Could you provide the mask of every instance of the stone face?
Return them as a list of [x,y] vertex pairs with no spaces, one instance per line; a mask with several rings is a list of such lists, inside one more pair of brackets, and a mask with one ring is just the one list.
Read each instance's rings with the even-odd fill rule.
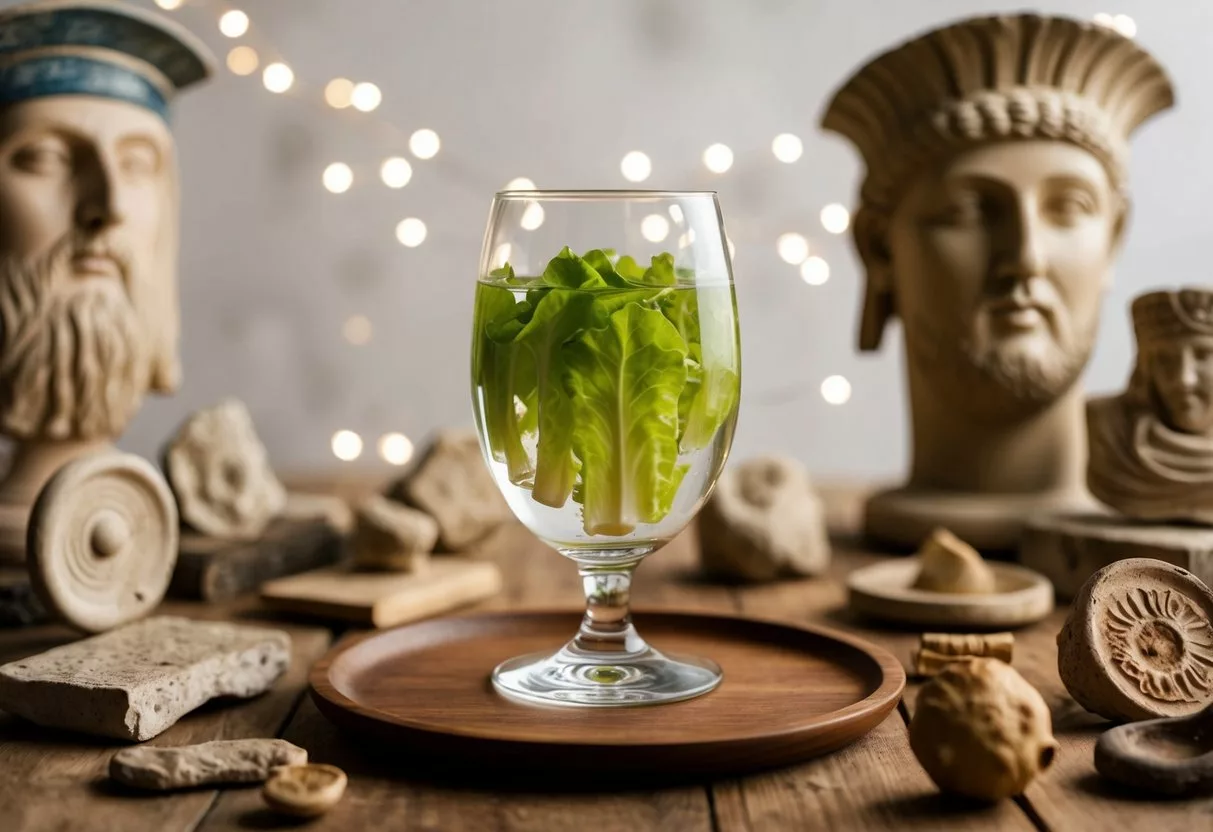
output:
[[458,551],[479,540],[512,516],[486,465],[476,435],[470,431],[454,430],[440,433],[414,467],[389,489],[387,496],[428,513],[438,522],[440,547],[446,551]]
[[951,664],[921,690],[909,728],[911,748],[927,773],[941,790],[983,800],[997,800],[1022,793],[1034,777],[1052,763],[1058,746],[1052,734],[1050,710],[1037,690],[1005,662],[990,658],[973,658]]
[[267,805],[279,812],[300,817],[313,817],[321,815],[339,802],[347,785],[347,776],[342,770],[332,765],[318,764],[308,764],[280,768],[274,772],[264,785],[262,793]]
[[913,585],[914,589],[945,593],[966,594],[989,594],[994,592],[996,584],[993,572],[975,549],[946,529],[937,527],[923,544],[919,552],[921,569]]
[[221,696],[250,697],[265,691],[289,666],[291,651],[290,636],[279,630],[164,616],[151,618],[0,667],[0,708],[39,724],[127,740],[143,741],[155,736],[210,699]]
[[698,516],[702,566],[707,573],[726,578],[757,581],[770,580],[785,576],[816,575],[828,568],[830,549],[821,501],[813,491],[807,471],[799,462],[786,458],[768,457],[749,460],[721,474],[713,493]]
[[1096,572],[1081,589],[1057,638],[1059,675],[1073,699],[1088,710],[1117,722],[1192,715],[1213,700],[1213,591],[1190,572],[1160,560],[1136,558],[1116,562]]
[[243,403],[235,399],[228,399],[213,407],[198,411],[182,425],[164,453],[165,470],[178,504],[182,521],[199,532],[221,539],[252,539],[260,535],[268,523],[286,507],[287,493],[270,466],[266,449],[255,432],[251,416]]
[[425,566],[439,535],[438,523],[426,513],[379,495],[373,495],[357,505],[356,526],[351,545],[354,562],[360,567],[406,572],[413,572]]
[[180,747],[134,747],[121,750],[111,758],[109,772],[112,779],[134,787],[158,790],[184,788],[206,784],[263,782],[278,766],[305,764],[309,758],[306,750],[280,739],[244,739],[227,741],[215,741]]

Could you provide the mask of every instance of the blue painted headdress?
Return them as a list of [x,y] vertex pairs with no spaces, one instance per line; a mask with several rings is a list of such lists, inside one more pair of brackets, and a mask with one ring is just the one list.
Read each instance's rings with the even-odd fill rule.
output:
[[125,101],[148,108],[167,120],[169,103],[176,92],[210,76],[213,61],[207,47],[178,24],[159,15],[110,0],[43,0],[0,11],[0,106],[39,97],[74,94],[90,95]]

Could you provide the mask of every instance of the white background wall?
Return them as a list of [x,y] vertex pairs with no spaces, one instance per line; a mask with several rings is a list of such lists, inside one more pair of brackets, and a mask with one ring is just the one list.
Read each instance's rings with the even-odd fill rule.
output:
[[[295,471],[346,465],[387,468],[373,450],[379,434],[399,430],[419,440],[439,425],[471,425],[467,372],[471,300],[479,249],[492,192],[514,177],[527,176],[543,187],[623,187],[619,159],[638,148],[654,160],[648,187],[718,189],[732,240],[742,324],[744,391],[736,457],[779,451],[803,459],[819,477],[894,478],[905,469],[907,448],[899,332],[876,357],[854,353],[860,275],[849,237],[824,233],[817,214],[827,202],[852,204],[861,169],[849,145],[816,129],[821,107],[834,87],[869,56],[922,29],[962,16],[1018,8],[978,0],[310,0],[242,0],[254,26],[243,41],[296,70],[297,89],[282,97],[227,71],[179,101],[175,122],[183,168],[182,291],[186,385],[176,398],[149,401],[124,440],[125,447],[150,456],[189,411],[231,394],[248,402],[278,468]],[[1096,392],[1122,386],[1132,355],[1125,303],[1148,286],[1206,281],[1213,163],[1213,100],[1208,81],[1213,38],[1213,2],[1045,2],[1040,8],[1087,18],[1102,11],[1132,15],[1140,41],[1172,72],[1181,103],[1138,133],[1132,163],[1133,217],[1087,383]],[[414,180],[403,190],[388,190],[375,176],[382,157],[406,153],[407,136],[421,126],[438,131],[443,149],[431,162],[414,161]],[[833,270],[828,284],[810,288],[776,255],[775,240],[784,230],[805,233]],[[334,76],[373,81],[383,89],[384,104],[371,115],[325,108],[320,90]],[[224,55],[234,43],[218,33],[215,21],[230,4],[190,1],[174,15]],[[330,451],[330,436],[345,427],[369,440],[361,460],[339,464]],[[350,163],[357,179],[349,193],[332,196],[321,187],[321,171],[333,160]],[[805,156],[792,166],[774,160],[771,137],[787,130],[804,138]],[[403,248],[394,238],[395,223],[409,215],[424,219],[430,235],[420,248]],[[714,141],[730,145],[737,161],[725,176],[708,174],[699,156]],[[818,385],[832,373],[851,379],[854,396],[842,407],[824,403]],[[370,317],[375,335],[364,347],[343,340],[342,323],[353,313]]]

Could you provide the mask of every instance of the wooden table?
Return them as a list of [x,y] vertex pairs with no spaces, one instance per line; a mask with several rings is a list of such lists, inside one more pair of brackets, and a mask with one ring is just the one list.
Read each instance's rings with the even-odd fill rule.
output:
[[[426,762],[402,747],[395,751],[399,766],[370,758],[322,717],[305,694],[307,667],[329,647],[335,633],[305,622],[283,623],[294,637],[294,661],[288,674],[266,695],[251,702],[203,708],[151,742],[162,746],[241,737],[281,736],[308,749],[314,761],[338,764],[350,774],[349,790],[337,808],[305,828],[346,832],[368,829],[433,830],[691,830],[927,829],[1190,830],[1213,828],[1213,797],[1183,801],[1152,801],[1125,795],[1098,777],[1091,762],[1094,743],[1105,722],[1086,713],[1069,698],[1057,676],[1054,637],[1065,616],[1062,609],[1045,622],[1017,633],[1014,665],[1049,701],[1061,749],[1053,768],[1022,797],[992,806],[973,806],[940,796],[910,753],[906,725],[918,687],[912,682],[898,711],[857,744],[813,762],[744,778],[650,791],[592,792],[549,783],[544,789],[468,787],[426,775]],[[48,731],[0,713],[0,831],[100,829],[156,831],[295,828],[263,808],[257,788],[205,789],[169,795],[135,794],[106,781],[105,771],[114,743]],[[834,562],[829,577],[742,588],[705,583],[695,576],[696,542],[689,532],[641,566],[635,586],[635,605],[733,611],[829,625],[869,637],[907,661],[917,633],[875,629],[846,615],[845,573],[879,557],[854,539],[857,502],[852,494],[830,499],[831,523],[836,530]],[[505,591],[483,609],[579,603],[580,586],[574,569],[516,525],[495,533],[482,552],[500,563],[506,578]],[[57,625],[0,631],[0,660],[7,661],[71,640],[73,633]],[[201,617],[264,621],[268,616],[253,599],[222,606],[169,604],[164,611]],[[491,777],[497,761],[485,759],[480,766]]]

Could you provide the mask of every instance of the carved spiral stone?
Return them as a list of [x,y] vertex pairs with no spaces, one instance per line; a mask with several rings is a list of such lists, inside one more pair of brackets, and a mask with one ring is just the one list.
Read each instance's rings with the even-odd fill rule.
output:
[[47,483],[34,505],[28,530],[27,553],[32,582],[44,604],[69,624],[88,632],[101,632],[142,617],[159,604],[168,588],[178,554],[178,517],[175,503],[166,482],[151,464],[138,456],[106,451],[65,464]]
[[1081,590],[1058,640],[1059,672],[1071,695],[1085,708],[1114,720],[1131,720],[1189,715],[1213,700],[1213,592],[1191,573],[1171,564],[1153,559],[1127,559],[1109,565],[1092,576]]

